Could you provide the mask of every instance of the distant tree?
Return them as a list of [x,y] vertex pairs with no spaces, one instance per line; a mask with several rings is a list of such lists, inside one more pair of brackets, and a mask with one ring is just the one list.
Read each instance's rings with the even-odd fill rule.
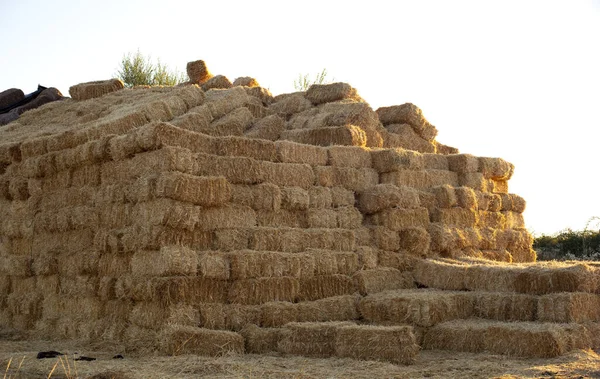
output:
[[590,224],[594,221],[598,221],[598,217],[593,217],[588,222],[584,231],[574,231],[571,229],[567,229],[553,235],[542,235],[534,239],[533,246],[538,253],[539,260],[549,260],[553,259],[564,260],[600,260],[600,231],[589,229]]
[[294,88],[298,91],[306,91],[311,85],[316,84],[324,84],[333,82],[336,79],[332,78],[331,79],[327,78],[328,74],[326,69],[324,68],[321,72],[317,73],[314,78],[310,78],[309,74],[299,74],[298,78],[294,82]]
[[129,53],[123,57],[117,72],[117,77],[128,87],[132,87],[138,85],[147,85],[154,86],[158,85],[169,86],[173,86],[185,81],[185,75],[177,71],[172,71],[158,59],[156,65],[151,62],[150,57],[146,57],[138,50],[135,54]]

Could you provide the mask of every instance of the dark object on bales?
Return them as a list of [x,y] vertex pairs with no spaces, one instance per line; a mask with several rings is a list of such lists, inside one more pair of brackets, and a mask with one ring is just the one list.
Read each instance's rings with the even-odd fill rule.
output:
[[55,351],[42,351],[44,352],[39,352],[36,357],[37,359],[54,358],[64,355],[65,354]]
[[[38,84],[38,88],[36,91],[24,96],[21,98],[22,91],[15,89],[10,89],[0,93],[0,104],[4,105],[4,108],[0,108],[0,125],[5,125],[19,118],[21,114],[28,110],[34,109],[49,102],[65,99],[57,88],[47,88]],[[3,104],[7,102],[12,99],[20,99],[8,105]]]
[[95,361],[96,359],[97,358],[82,356],[79,357],[74,359],[76,361]]
[[124,357],[120,354],[118,354],[114,356],[113,355],[112,359],[124,359]]

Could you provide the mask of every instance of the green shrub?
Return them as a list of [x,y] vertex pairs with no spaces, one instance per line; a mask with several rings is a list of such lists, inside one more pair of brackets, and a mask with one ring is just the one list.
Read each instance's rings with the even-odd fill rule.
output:
[[[553,259],[562,260],[600,260],[600,231],[596,230],[589,230],[586,225],[586,229],[582,231],[575,231],[571,229],[567,229],[552,235],[542,235],[534,239],[533,247],[538,253],[539,260],[549,260]],[[596,218],[594,218],[587,222],[589,227],[590,222]]]
[[117,72],[117,77],[122,80],[126,87],[132,87],[138,85],[147,85],[154,86],[158,85],[169,86],[173,86],[185,81],[185,75],[177,71],[172,71],[165,65],[161,64],[159,59],[156,64],[151,62],[150,58],[143,55],[138,50],[135,54],[129,53],[123,57]]

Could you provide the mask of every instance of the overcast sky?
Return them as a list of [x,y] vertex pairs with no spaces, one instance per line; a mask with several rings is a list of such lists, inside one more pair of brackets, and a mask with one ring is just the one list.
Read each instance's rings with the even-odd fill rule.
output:
[[440,132],[437,140],[473,155],[503,157],[517,166],[509,190],[527,199],[526,223],[531,232],[550,234],[569,227],[582,230],[591,217],[600,215],[600,0],[532,1],[323,1],[150,1],[70,1],[0,0],[0,35],[4,36],[0,54],[0,90],[17,87],[27,93],[35,90],[38,84],[56,87],[67,96],[70,85],[113,77],[124,54],[138,50],[183,73],[187,61],[203,59],[214,74],[224,74],[232,80],[240,76],[252,76],[275,94],[293,91],[293,83],[300,73],[313,75],[325,68],[333,79],[350,83],[373,108],[410,102],[418,105]]

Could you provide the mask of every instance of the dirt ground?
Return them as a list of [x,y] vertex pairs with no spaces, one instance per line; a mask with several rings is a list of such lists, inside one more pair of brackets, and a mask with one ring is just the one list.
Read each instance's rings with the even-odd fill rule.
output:
[[[117,345],[91,345],[68,341],[27,341],[11,338],[0,338],[0,374],[7,378],[93,378],[97,379],[170,378],[382,378],[600,378],[600,354],[591,350],[580,350],[554,359],[518,359],[497,355],[462,353],[443,351],[421,351],[417,363],[409,366],[401,366],[388,363],[335,358],[319,359],[300,357],[284,357],[276,354],[268,355],[228,355],[214,358],[190,355],[167,357],[153,354],[127,353]],[[54,350],[70,354],[65,358],[36,359],[37,352]],[[94,357],[94,361],[74,361],[79,356]],[[112,359],[117,354],[123,355],[123,359]]]

